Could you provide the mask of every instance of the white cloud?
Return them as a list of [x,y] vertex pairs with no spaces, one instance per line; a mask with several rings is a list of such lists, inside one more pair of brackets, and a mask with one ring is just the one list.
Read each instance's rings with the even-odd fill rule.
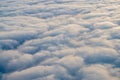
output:
[[120,17],[119,4],[120,4],[119,0],[36,0],[32,1],[28,0],[22,0],[18,1],[14,0],[0,0],[0,58],[0,80],[94,80],[92,79],[99,80],[119,80],[120,70],[120,30]]
[[91,79],[100,80],[120,80],[117,78],[112,76],[109,72],[105,66],[101,65],[91,65],[93,66],[86,67],[79,71],[79,75],[82,75],[83,79],[82,77],[82,80],[93,80]]

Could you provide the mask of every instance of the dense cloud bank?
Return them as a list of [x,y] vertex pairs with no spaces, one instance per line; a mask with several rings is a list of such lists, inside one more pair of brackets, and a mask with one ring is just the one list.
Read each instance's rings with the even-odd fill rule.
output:
[[120,80],[120,0],[0,0],[0,80]]

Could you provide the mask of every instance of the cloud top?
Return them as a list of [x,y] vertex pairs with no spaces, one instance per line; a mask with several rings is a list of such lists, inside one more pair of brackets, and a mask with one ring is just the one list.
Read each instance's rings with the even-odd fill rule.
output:
[[22,0],[18,1],[14,0],[0,0],[0,58],[0,80],[120,80],[120,40],[120,12],[119,10],[120,4],[119,0],[36,0],[32,1],[28,0]]

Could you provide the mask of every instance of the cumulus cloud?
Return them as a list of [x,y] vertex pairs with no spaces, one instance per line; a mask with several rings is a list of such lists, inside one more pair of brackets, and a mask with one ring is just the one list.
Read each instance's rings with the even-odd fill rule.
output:
[[0,0],[0,58],[0,80],[120,80],[120,40],[120,14],[119,7],[120,9],[120,4],[119,0],[36,0],[32,1],[28,0],[22,0],[18,1],[14,0]]
[[87,67],[86,67],[79,71],[79,76],[81,74],[83,78],[81,79],[84,80],[93,80],[91,79],[100,80],[119,80],[119,78],[117,78],[111,75],[110,71],[109,73],[108,71],[106,67],[107,66],[96,64],[98,65],[94,65]]

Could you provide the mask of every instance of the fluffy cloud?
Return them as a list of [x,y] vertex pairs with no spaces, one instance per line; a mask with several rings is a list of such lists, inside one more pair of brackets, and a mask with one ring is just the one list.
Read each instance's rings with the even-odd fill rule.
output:
[[0,80],[119,80],[120,78],[120,38],[120,14],[119,7],[120,9],[120,4],[119,0],[36,0],[32,1],[28,0],[23,0],[19,1],[13,0],[0,0],[0,40]]
[[93,66],[86,67],[79,71],[79,75],[82,75],[82,80],[93,80],[91,79],[100,80],[118,80],[120,79],[113,76],[112,75],[109,71],[108,73],[107,67],[102,65],[91,65]]

